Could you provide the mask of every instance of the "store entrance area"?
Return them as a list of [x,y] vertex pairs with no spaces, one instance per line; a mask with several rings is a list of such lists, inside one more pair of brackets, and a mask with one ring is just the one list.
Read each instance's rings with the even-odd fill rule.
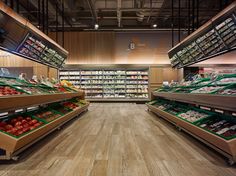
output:
[[17,162],[1,162],[0,167],[0,176],[26,176],[39,176],[43,175],[52,176],[91,176],[95,175],[104,176],[159,176],[184,176],[188,175],[195,176],[200,176],[204,175],[209,176],[232,176],[236,175],[235,168],[227,165],[224,158],[187,134],[183,132],[179,132],[174,126],[150,112],[146,111],[147,107],[143,104],[127,103],[91,103],[89,111],[83,114],[80,118],[76,118],[64,126],[61,130],[54,132],[25,151],[21,157]]

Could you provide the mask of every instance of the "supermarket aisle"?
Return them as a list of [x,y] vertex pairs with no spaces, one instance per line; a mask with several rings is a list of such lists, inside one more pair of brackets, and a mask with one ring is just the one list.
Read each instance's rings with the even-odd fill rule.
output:
[[101,176],[137,176],[135,175],[144,176],[200,176],[204,175],[209,176],[232,176],[236,175],[236,167],[227,167],[223,159],[198,142],[182,132],[178,132],[168,123],[145,111],[145,105],[140,105],[124,103],[97,103],[91,105],[89,112],[83,115],[82,118],[76,120],[61,131],[50,136],[33,147],[33,150],[28,150],[29,156],[22,159],[17,163],[0,163],[0,175],[15,176],[56,176],[92,176],[96,175]]

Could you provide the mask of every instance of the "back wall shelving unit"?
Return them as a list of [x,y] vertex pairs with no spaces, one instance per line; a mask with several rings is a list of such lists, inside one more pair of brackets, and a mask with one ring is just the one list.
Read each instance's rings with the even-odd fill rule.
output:
[[87,67],[79,68],[65,68],[60,70],[59,75],[60,80],[68,80],[73,83],[77,87],[83,89],[86,93],[86,98],[92,101],[101,101],[110,101],[114,100],[127,101],[145,101],[149,100],[149,91],[148,93],[149,85],[149,67],[124,67],[120,66],[112,67],[107,66],[105,67],[101,67],[85,68]]

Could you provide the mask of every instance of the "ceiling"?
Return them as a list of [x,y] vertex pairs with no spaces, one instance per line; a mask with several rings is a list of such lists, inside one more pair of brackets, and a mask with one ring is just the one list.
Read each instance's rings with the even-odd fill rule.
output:
[[[42,30],[48,32],[49,30],[66,31],[95,30],[93,25],[98,24],[99,26],[98,30],[171,30],[172,28],[175,30],[187,30],[190,32],[196,29],[219,12],[222,9],[235,0],[63,0],[1,0],[21,15],[28,19]],[[156,23],[156,28],[152,26]]]

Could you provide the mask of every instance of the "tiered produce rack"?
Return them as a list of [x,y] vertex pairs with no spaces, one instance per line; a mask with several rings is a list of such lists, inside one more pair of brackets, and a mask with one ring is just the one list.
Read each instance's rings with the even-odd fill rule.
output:
[[[206,110],[209,114],[213,113],[216,116],[229,117],[235,121],[236,101],[236,95],[222,95],[211,93],[212,94],[200,93],[187,93],[167,92],[162,92],[157,90],[152,92],[153,100],[163,100],[175,103],[179,105],[184,103],[188,107],[196,107],[199,111]],[[188,133],[222,154],[229,159],[229,164],[234,164],[236,161],[236,136],[234,135],[229,138],[226,138],[223,136],[218,135],[218,133],[207,130],[196,124],[185,119],[179,117],[179,116],[157,106],[151,103],[147,103],[148,110],[167,120],[176,126],[178,129],[186,131]]]
[[[58,118],[43,125],[19,137],[15,137],[1,131],[0,134],[0,147],[4,152],[4,154],[0,155],[0,159],[5,160],[13,159],[17,159],[19,154],[24,150],[33,144],[58,128],[70,120],[76,117],[88,109],[89,103],[87,103],[84,105],[76,108],[72,111],[63,115]],[[6,96],[0,97],[0,112],[12,112],[18,109],[24,108],[26,113],[28,107],[31,107],[39,105],[43,106],[43,105],[55,102],[71,99],[76,97],[80,99],[84,99],[84,91],[80,91],[75,93],[62,93],[52,94],[32,95],[28,95]]]

